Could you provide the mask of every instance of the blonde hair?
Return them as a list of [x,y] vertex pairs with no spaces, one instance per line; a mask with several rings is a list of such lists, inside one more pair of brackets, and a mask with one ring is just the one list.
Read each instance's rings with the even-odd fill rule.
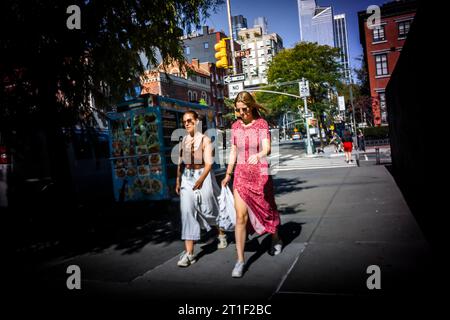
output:
[[[249,92],[245,91],[241,91],[236,97],[234,101],[234,106],[236,107],[237,102],[241,102],[251,109],[253,117],[257,118],[261,117],[260,109],[261,110],[267,113],[267,110],[256,102],[254,98]],[[235,113],[236,116],[239,117],[239,114]]]

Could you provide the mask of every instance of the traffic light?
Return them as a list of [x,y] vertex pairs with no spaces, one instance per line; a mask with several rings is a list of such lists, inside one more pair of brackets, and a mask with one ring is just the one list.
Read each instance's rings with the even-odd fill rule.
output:
[[215,54],[215,58],[217,59],[216,63],[216,67],[219,68],[228,68],[227,46],[225,39],[221,39],[218,43],[216,43],[214,47],[216,52]]

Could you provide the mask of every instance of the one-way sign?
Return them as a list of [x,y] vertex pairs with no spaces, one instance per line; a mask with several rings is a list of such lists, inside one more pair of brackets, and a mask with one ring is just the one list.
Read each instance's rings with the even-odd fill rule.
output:
[[245,79],[245,75],[243,74],[239,74],[237,75],[225,76],[224,78],[224,82],[227,84],[234,82],[238,82],[246,80]]

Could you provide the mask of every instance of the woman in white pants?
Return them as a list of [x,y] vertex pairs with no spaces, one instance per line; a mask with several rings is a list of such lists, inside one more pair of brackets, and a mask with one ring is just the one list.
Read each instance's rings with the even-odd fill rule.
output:
[[[217,188],[217,184],[211,176],[211,170],[213,161],[211,140],[196,129],[199,122],[197,113],[194,111],[187,111],[183,116],[183,123],[188,133],[182,140],[178,165],[176,188],[176,193],[180,195],[180,206],[182,225],[182,238],[185,242],[185,251],[181,256],[177,264],[181,267],[186,267],[196,262],[194,251],[194,242],[200,240],[200,235],[201,229],[211,230],[210,224],[215,224],[219,209],[213,187],[215,182]],[[219,243],[218,248],[223,248],[227,246],[225,235],[219,228]]]

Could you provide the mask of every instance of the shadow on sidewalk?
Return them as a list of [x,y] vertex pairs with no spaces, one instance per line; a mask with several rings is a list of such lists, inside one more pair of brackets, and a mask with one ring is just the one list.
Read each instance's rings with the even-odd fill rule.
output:
[[32,210],[20,213],[12,212],[13,216],[9,238],[14,247],[15,254],[18,261],[27,262],[37,262],[55,258],[68,258],[87,253],[99,253],[108,248],[114,247],[115,250],[123,250],[125,254],[131,254],[140,250],[150,242],[157,243],[179,241],[180,226],[178,209],[177,204],[168,202],[155,202],[150,204],[117,204],[110,208],[89,208],[89,210],[59,210],[54,213],[42,211],[38,213]]
[[305,205],[305,203],[299,203],[291,206],[283,205],[278,205],[278,209],[281,215],[288,215],[301,213],[306,211],[298,207],[300,207]]
[[276,195],[281,195],[291,193],[296,191],[309,190],[307,189],[317,188],[314,186],[301,186],[303,185],[308,182],[308,181],[297,178],[290,179],[288,178],[282,178],[276,177],[272,180],[274,180],[274,190]]
[[[263,254],[267,253],[270,248],[272,235],[268,234],[264,238],[259,244],[258,238],[263,237],[261,236],[255,237],[248,243],[246,245],[245,251],[256,251],[248,260],[245,267],[247,271],[252,264],[260,258]],[[279,227],[279,235],[283,243],[283,250],[295,239],[299,236],[302,230],[302,226],[304,223],[289,222],[284,224]]]

